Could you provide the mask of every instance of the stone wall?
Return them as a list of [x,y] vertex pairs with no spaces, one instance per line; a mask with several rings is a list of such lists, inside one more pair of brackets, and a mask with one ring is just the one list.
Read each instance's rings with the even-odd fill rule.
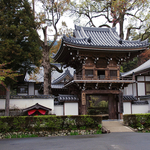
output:
[[98,134],[97,129],[92,129],[88,130],[70,130],[72,131],[67,130],[53,131],[55,132],[50,131],[46,131],[32,132],[12,132],[4,133],[0,133],[0,139],[10,138],[14,137],[15,134],[17,138],[22,138],[22,135],[29,135],[27,136],[33,135],[37,135],[39,137],[49,137],[58,136],[62,136],[77,135],[85,135]]

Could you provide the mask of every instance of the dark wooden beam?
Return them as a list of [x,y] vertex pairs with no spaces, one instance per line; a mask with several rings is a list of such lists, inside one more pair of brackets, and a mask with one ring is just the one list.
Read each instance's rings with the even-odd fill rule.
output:
[[85,94],[118,94],[122,91],[117,90],[85,90]]

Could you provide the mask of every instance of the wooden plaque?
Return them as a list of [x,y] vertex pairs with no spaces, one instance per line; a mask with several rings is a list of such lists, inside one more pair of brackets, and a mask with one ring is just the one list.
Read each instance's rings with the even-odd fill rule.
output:
[[82,97],[81,95],[82,99],[82,105],[86,105],[86,95],[83,91],[82,93]]

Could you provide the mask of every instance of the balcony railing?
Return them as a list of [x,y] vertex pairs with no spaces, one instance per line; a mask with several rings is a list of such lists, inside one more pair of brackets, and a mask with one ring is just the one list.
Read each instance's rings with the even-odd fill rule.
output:
[[84,77],[81,75],[75,75],[74,78],[74,80],[134,80],[133,77],[124,77],[110,76],[101,75],[96,77],[92,75],[84,76]]
[[129,81],[134,80],[135,80],[134,77],[130,76],[131,77],[119,77],[119,78],[116,76],[100,76],[96,77],[92,75],[84,76],[84,77],[81,75],[74,75],[74,77],[70,79],[70,80],[65,83],[66,84],[72,81],[73,80],[131,80]]

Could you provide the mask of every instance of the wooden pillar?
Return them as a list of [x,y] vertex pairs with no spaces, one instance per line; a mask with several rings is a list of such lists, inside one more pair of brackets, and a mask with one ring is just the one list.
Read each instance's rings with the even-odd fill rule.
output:
[[132,80],[135,80],[135,76],[134,71],[132,75]]
[[118,106],[117,108],[118,104],[117,106],[117,101],[114,96],[113,94],[109,94],[108,97],[108,101],[109,115],[109,119],[118,119],[118,114],[117,116],[118,112]]
[[83,68],[82,71],[82,79],[85,80],[85,68]]
[[76,74],[76,72],[74,72],[74,80],[76,80],[77,79]]
[[120,80],[120,68],[118,68],[117,73],[117,80]]
[[121,91],[119,94],[119,108],[120,118],[122,118],[123,108],[123,93]]
[[81,94],[81,100],[82,106],[81,110],[82,108],[81,113],[82,115],[86,115],[87,114],[86,111],[86,95],[84,91],[82,91]]

